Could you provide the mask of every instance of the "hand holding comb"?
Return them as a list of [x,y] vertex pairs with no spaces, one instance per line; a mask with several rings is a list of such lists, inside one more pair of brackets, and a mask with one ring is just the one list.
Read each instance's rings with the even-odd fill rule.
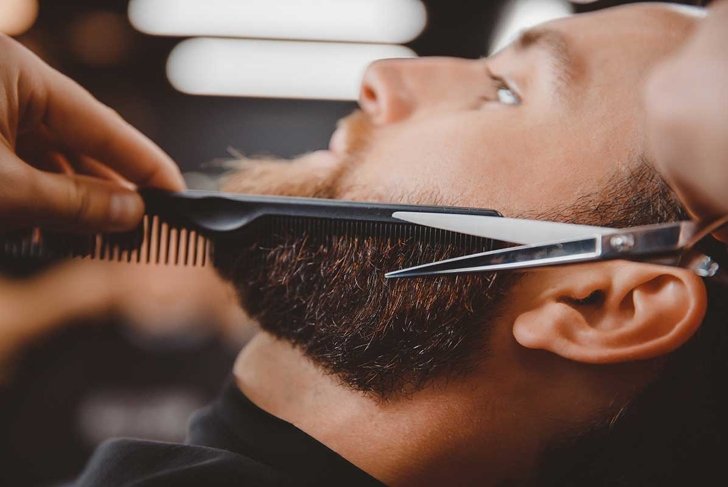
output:
[[366,236],[423,240],[434,244],[454,242],[468,249],[492,249],[492,240],[450,231],[436,229],[402,221],[392,216],[397,212],[446,213],[468,215],[501,216],[494,210],[451,207],[384,204],[312,198],[301,198],[232,194],[204,191],[192,191],[173,193],[147,189],[141,191],[146,207],[146,213],[137,229],[127,233],[86,235],[64,234],[36,229],[29,231],[0,235],[0,255],[5,259],[55,260],[76,257],[129,262],[201,266],[208,265],[216,240],[243,238],[251,232],[254,224],[265,223],[264,229],[283,225],[301,232],[331,233]]

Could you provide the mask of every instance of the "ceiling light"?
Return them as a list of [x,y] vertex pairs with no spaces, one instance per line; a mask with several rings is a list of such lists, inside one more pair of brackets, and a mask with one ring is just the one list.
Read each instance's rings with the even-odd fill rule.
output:
[[425,27],[427,15],[424,5],[418,0],[131,0],[129,4],[129,18],[134,27],[143,32],[156,35],[187,36],[216,36],[273,39],[285,39],[385,43],[406,43],[417,37]]
[[341,100],[357,100],[360,82],[368,65],[377,59],[415,57],[414,52],[404,46],[365,44],[197,38],[184,41],[173,49],[167,64],[167,75],[173,87],[187,94],[277,98],[299,98]]

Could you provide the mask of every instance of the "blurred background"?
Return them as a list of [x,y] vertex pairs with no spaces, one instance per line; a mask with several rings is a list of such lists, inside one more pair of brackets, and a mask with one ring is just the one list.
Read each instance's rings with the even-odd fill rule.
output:
[[[217,162],[239,154],[287,157],[327,147],[337,120],[355,108],[359,80],[367,64],[378,58],[428,56],[482,57],[504,45],[522,28],[558,17],[631,2],[604,0],[585,6],[559,0],[0,0],[0,31],[12,36],[54,67],[74,79],[166,150],[181,166],[191,187],[206,188],[219,171]],[[0,357],[0,486],[50,486],[72,478],[78,473],[96,444],[111,436],[131,436],[182,442],[189,414],[209,401],[227,378],[236,353],[255,328],[236,306],[231,290],[208,270],[79,263],[53,270],[52,279],[65,284],[65,303],[83,296],[86,301],[27,331],[21,321],[0,317]],[[35,276],[0,278],[0,309],[25,299],[26,306],[47,307],[53,303]]]

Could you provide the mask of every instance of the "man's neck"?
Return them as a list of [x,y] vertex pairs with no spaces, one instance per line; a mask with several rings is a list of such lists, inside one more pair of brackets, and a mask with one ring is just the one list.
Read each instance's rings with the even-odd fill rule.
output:
[[[288,343],[261,332],[246,346],[237,359],[234,370],[238,387],[254,403],[271,414],[293,424],[369,474],[389,485],[451,485],[483,482],[482,473],[487,472],[487,484],[494,484],[511,477],[514,470],[527,471],[535,457],[538,439],[534,432],[519,434],[513,429],[515,425],[530,428],[512,407],[509,411],[487,410],[476,409],[469,399],[473,397],[472,385],[465,384],[462,395],[452,383],[440,389],[433,387],[405,398],[385,402],[376,400],[341,384],[336,378],[324,372]],[[490,432],[484,437],[472,438],[470,431],[478,431],[482,437],[484,429]],[[483,421],[491,421],[487,428],[483,428]],[[477,478],[471,476],[477,470]]]

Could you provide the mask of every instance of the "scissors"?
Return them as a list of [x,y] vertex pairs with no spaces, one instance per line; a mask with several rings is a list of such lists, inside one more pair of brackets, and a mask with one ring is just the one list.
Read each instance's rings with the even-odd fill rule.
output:
[[395,212],[392,217],[415,224],[513,243],[517,246],[449,259],[390,272],[384,276],[391,279],[412,277],[461,274],[510,270],[528,270],[554,266],[620,259],[681,267],[692,270],[699,276],[709,278],[720,278],[728,283],[728,277],[717,258],[707,255],[696,248],[715,231],[728,223],[728,216],[709,223],[682,221],[620,229],[531,220],[484,216],[425,213]]

